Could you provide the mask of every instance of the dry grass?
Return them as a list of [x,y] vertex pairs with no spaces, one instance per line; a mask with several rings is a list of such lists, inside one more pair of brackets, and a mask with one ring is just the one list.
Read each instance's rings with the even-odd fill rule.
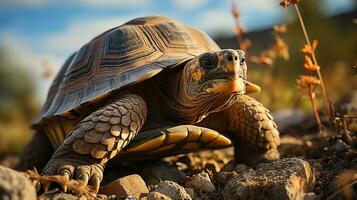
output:
[[243,27],[240,21],[240,13],[238,9],[236,0],[232,0],[231,3],[232,8],[231,12],[235,22],[235,31],[238,44],[240,49],[246,51],[250,48],[252,44],[250,40],[245,38],[244,35],[246,32],[246,30],[244,26]]
[[306,87],[308,91],[308,93],[313,110],[315,118],[317,122],[320,132],[321,134],[323,131],[323,127],[321,121],[316,104],[315,99],[314,85],[320,85],[321,83],[322,82],[315,77],[313,76],[307,76],[303,75],[305,76],[300,76],[298,80],[297,81],[298,85],[303,86],[301,87]]
[[[311,41],[301,13],[298,4],[301,1],[297,0],[285,0],[279,3],[282,7],[286,8],[291,5],[293,5],[295,9],[300,25],[303,32],[306,43],[302,51],[305,55],[305,60],[304,67],[309,75],[313,74],[317,74],[319,82],[318,86],[319,85],[321,89],[327,106],[328,114],[331,124],[333,124],[334,118],[334,108],[332,103],[327,93],[321,71],[321,68],[317,60],[315,51],[319,42],[315,39],[311,44]],[[317,107],[313,97],[314,92],[312,89],[311,84],[302,84],[301,86],[307,87],[310,98],[311,103],[314,111],[315,117],[319,127],[321,133],[323,133],[323,127],[321,123],[319,115],[317,111]],[[301,80],[297,83],[304,83]]]
[[59,185],[64,186],[70,191],[71,191],[79,196],[85,196],[89,199],[95,199],[96,195],[92,188],[91,188],[83,183],[83,182],[75,180],[68,180],[63,176],[58,175],[52,176],[45,176],[41,175],[36,171],[38,170],[28,170],[25,174],[34,184],[39,191],[41,184],[46,192],[47,191],[51,183],[56,183]]
[[[272,42],[267,49],[263,50],[257,55],[252,55],[248,56],[248,61],[257,64],[263,68],[259,74],[259,80],[261,81],[261,85],[265,88],[276,88],[275,84],[279,80],[273,80],[273,75],[274,65],[278,58],[281,58],[286,61],[290,59],[289,50],[287,43],[283,40],[282,35],[287,31],[287,27],[284,25],[277,25],[272,27],[273,44]],[[246,30],[243,26],[240,21],[240,17],[241,15],[238,9],[236,0],[232,0],[232,14],[234,18],[235,24],[235,30],[236,36],[239,46],[239,48],[247,52],[252,45],[252,43],[249,39],[245,37]],[[273,108],[277,105],[269,105],[274,103],[278,99],[282,100],[281,95],[285,98],[290,98],[289,90],[274,90],[268,95],[263,95],[259,97],[259,100],[270,106],[269,107]],[[250,75],[254,76],[254,72],[252,70]],[[284,95],[281,94],[284,92]]]

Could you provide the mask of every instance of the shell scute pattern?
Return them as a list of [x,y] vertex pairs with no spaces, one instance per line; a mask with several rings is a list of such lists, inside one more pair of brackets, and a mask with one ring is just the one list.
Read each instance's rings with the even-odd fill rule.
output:
[[[155,75],[163,69],[168,68],[207,51],[214,51],[220,49],[207,35],[191,27],[188,27],[174,20],[164,17],[154,17],[137,18],[102,34],[83,46],[80,50],[69,58],[61,69],[59,74],[56,78],[52,85],[45,105],[40,115],[33,125],[40,124],[43,118],[49,118],[56,115],[63,115],[83,105],[89,106],[85,104],[101,97],[109,92],[120,89],[125,86],[151,77],[145,77],[149,74]],[[124,103],[126,109],[132,109],[131,104]],[[115,104],[107,110],[112,112],[112,109],[121,105]],[[101,115],[103,111],[99,110],[95,115]],[[109,118],[109,112],[105,112],[104,116]],[[118,110],[121,114],[125,114],[125,110]],[[103,117],[97,120],[104,120],[107,119]],[[119,113],[116,112],[111,115],[118,115]]]

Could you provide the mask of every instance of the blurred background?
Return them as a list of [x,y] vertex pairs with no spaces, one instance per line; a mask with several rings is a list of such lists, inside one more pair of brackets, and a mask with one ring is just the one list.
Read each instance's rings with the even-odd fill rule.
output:
[[[235,35],[235,23],[231,12],[232,8],[230,0],[107,0],[0,0],[0,156],[10,153],[18,154],[31,136],[32,132],[29,128],[29,124],[35,118],[46,98],[47,92],[52,80],[62,64],[68,56],[94,37],[110,28],[117,26],[135,17],[150,15],[163,15],[168,16],[207,32],[223,48],[239,48]],[[278,0],[237,0],[237,7],[240,13],[240,21],[247,31],[244,37],[250,40],[252,45],[248,52],[248,56],[258,56],[265,50],[274,45],[274,37],[271,30],[274,25],[287,25],[287,31],[281,36],[285,43],[289,59],[277,58],[272,65],[265,65],[260,63],[248,62],[250,80],[262,86],[263,93],[253,95],[272,110],[297,108],[310,113],[311,107],[305,90],[297,86],[296,79],[305,72],[303,67],[304,57],[300,50],[304,45],[304,39],[293,8],[282,9]],[[353,66],[357,64],[357,0],[302,0],[300,7],[311,39],[319,39],[317,55],[330,97],[334,101],[350,91],[357,90],[357,75],[353,75]]]

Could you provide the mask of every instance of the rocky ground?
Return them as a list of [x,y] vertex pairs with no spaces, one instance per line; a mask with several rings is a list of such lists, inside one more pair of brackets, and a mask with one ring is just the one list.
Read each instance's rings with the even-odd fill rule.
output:
[[[22,173],[9,169],[17,163],[17,156],[6,156],[0,159],[0,199],[84,199],[145,199],[149,200],[182,199],[214,200],[221,199],[227,200],[240,199],[301,199],[305,200],[324,199],[357,199],[357,132],[346,133],[333,129],[324,131],[329,135],[324,137],[319,135],[312,117],[302,117],[293,112],[289,113],[278,113],[276,119],[281,128],[281,144],[279,148],[281,159],[273,162],[256,164],[250,166],[243,163],[235,163],[234,158],[234,152],[233,147],[220,150],[199,152],[170,157],[155,161],[135,163],[129,163],[106,169],[105,177],[98,195],[94,196],[90,191],[79,182],[62,180],[60,177],[44,178],[34,172],[28,173]],[[37,182],[56,182],[68,184],[69,193],[64,193],[53,184],[49,191],[44,193]]]

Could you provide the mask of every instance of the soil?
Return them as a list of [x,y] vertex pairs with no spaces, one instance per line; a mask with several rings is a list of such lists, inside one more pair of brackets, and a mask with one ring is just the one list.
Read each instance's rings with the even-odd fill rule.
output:
[[[297,134],[298,131],[295,124],[295,133],[290,134],[284,133],[281,136],[281,144],[278,148],[282,158],[299,158],[307,161],[310,165],[314,175],[315,179],[313,187],[305,198],[309,199],[357,199],[356,191],[357,169],[357,132],[349,133],[349,137],[340,134],[333,129],[328,131],[329,136],[321,137],[315,127],[304,128],[305,134]],[[193,199],[223,199],[224,188],[231,179],[248,170],[255,170],[257,166],[250,166],[243,163],[235,163],[233,147],[227,149],[200,152],[174,156],[155,161],[135,163],[123,163],[123,165],[106,169],[104,178],[102,185],[107,184],[121,177],[132,174],[139,174],[144,180],[150,191],[154,191],[157,186],[160,182],[165,180],[172,181],[182,186],[189,185],[188,182],[195,176],[203,172],[207,173],[215,191],[198,191],[186,187],[186,190]],[[59,193],[63,199],[77,199],[76,195],[67,195],[60,193],[56,189],[44,194],[42,190],[38,193],[39,197],[54,199],[59,198]],[[7,167],[14,167],[18,159],[16,155],[9,155],[1,158],[0,164]],[[120,199],[119,197],[101,195],[96,198],[107,199]],[[306,133],[309,128],[311,133]],[[264,197],[260,199],[266,199],[269,197]],[[125,199],[130,197],[120,197]],[[302,128],[306,123],[301,125]]]

